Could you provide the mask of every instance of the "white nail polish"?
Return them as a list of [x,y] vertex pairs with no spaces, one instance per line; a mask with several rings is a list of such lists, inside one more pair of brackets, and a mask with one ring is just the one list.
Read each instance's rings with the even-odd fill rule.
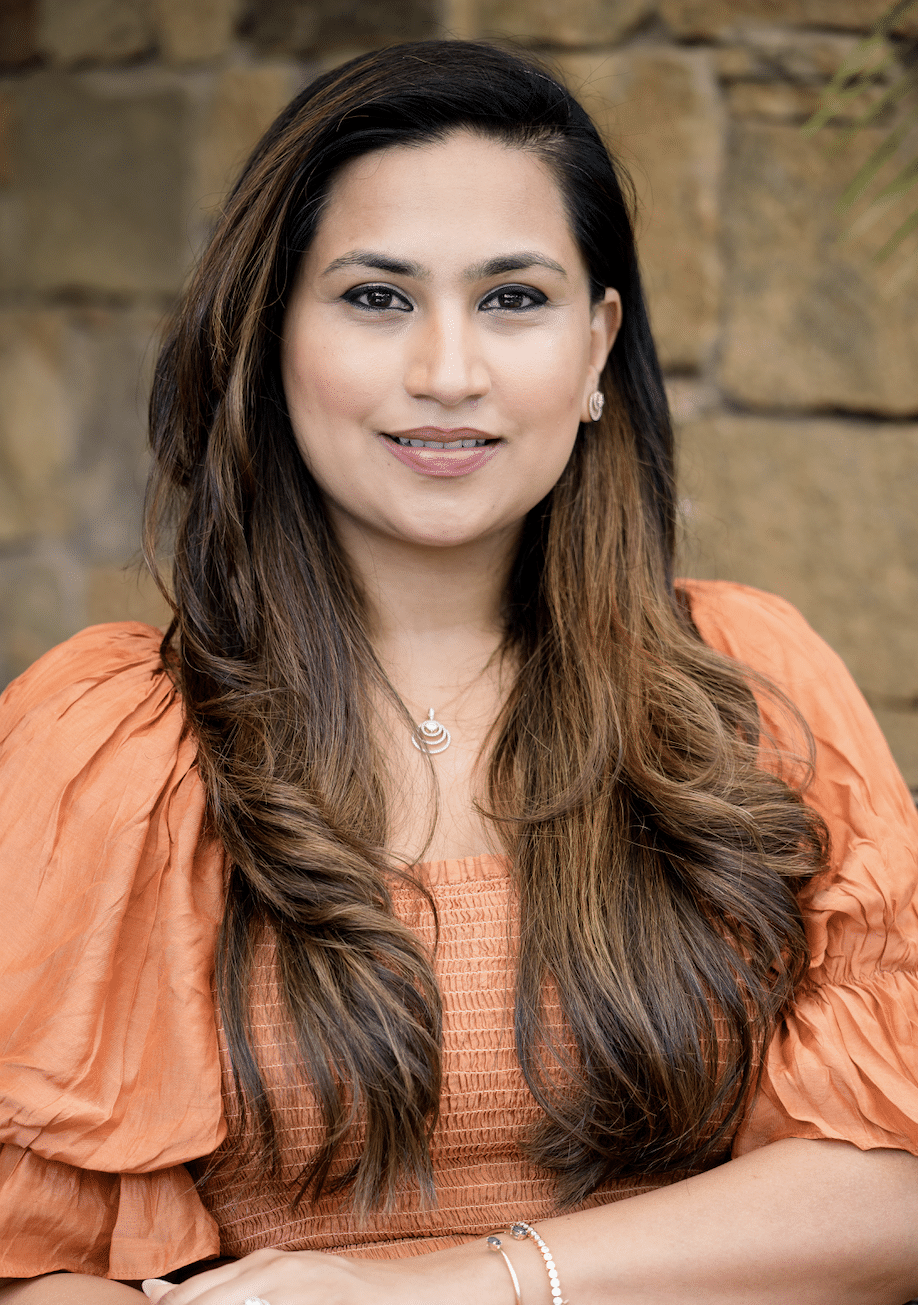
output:
[[147,1279],[142,1281],[141,1285],[142,1289],[147,1296],[151,1295],[147,1289],[152,1286],[165,1286],[170,1289],[174,1284],[162,1279]]

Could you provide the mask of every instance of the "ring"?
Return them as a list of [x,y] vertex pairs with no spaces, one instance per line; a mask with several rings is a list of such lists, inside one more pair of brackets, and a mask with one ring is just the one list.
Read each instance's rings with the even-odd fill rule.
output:
[[243,1303],[243,1305],[269,1305],[269,1303],[260,1297],[248,1297]]

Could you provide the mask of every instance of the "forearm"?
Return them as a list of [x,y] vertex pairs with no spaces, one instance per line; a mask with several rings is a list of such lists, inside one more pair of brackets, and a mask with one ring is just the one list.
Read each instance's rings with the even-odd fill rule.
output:
[[88,1275],[66,1273],[41,1276],[33,1279],[10,1280],[0,1279],[0,1305],[140,1305],[146,1299],[141,1292],[120,1282],[100,1278]]
[[[674,1300],[720,1305],[899,1305],[918,1292],[918,1159],[895,1151],[862,1152],[844,1143],[793,1141],[779,1142],[700,1176],[654,1192],[592,1210],[539,1222],[538,1230],[553,1252],[565,1298],[574,1305],[668,1305]],[[536,1247],[503,1239],[519,1275],[526,1305],[550,1305],[547,1277]],[[508,1275],[507,1300],[513,1301]]]

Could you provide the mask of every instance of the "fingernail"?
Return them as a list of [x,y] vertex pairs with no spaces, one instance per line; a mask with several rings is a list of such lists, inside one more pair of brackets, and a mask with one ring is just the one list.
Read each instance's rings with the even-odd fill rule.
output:
[[144,1292],[149,1298],[151,1292],[147,1289],[154,1286],[165,1286],[170,1289],[174,1285],[166,1280],[158,1279],[148,1279],[142,1281],[141,1285]]

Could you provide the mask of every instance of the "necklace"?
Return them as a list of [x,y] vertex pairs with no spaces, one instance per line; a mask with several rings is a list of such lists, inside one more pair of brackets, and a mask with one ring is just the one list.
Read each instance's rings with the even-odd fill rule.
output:
[[[428,717],[414,726],[411,733],[412,742],[418,750],[429,755],[435,755],[449,748],[451,741],[451,733],[435,718],[435,710],[432,706],[428,711]],[[452,697],[446,705],[446,709],[454,708],[465,699],[475,684],[492,665],[501,652],[501,646],[499,645],[468,684]],[[501,663],[498,661],[498,691],[500,692]]]
[[417,749],[428,754],[437,754],[444,751],[449,747],[451,740],[451,734],[435,718],[434,708],[430,708],[427,719],[417,724],[412,733],[412,742]]

